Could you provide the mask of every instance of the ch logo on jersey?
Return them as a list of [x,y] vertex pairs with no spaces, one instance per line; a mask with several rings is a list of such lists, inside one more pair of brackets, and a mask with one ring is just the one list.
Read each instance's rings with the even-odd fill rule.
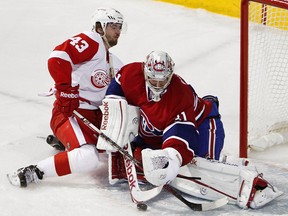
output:
[[91,81],[92,85],[96,87],[97,88],[103,88],[109,85],[110,81],[110,79],[106,72],[106,71],[99,69],[97,70],[96,70],[92,73],[91,77]]
[[143,111],[141,111],[140,122],[140,130],[142,134],[148,137],[161,136],[163,135],[163,131],[158,129],[151,124],[151,123]]

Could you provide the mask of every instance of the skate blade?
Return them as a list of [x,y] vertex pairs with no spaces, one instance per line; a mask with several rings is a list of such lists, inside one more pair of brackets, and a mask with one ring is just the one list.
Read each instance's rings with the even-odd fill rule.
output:
[[10,183],[11,184],[15,186],[21,187],[19,186],[21,186],[19,177],[18,177],[17,173],[11,173],[13,174],[8,174],[6,175]]

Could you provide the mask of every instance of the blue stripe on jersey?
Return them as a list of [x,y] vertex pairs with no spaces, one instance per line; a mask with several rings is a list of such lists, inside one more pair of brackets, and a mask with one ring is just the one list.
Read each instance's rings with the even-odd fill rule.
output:
[[115,95],[119,96],[124,97],[124,94],[120,84],[115,80],[115,79],[114,77],[111,81],[111,82],[107,90],[106,95]]

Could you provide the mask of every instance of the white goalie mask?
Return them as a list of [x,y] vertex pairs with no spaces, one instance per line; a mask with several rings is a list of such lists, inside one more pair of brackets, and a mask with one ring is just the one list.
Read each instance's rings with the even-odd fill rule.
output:
[[103,8],[105,7],[101,8],[96,9],[96,10],[92,16],[91,21],[91,22],[93,29],[96,29],[96,23],[98,22],[100,23],[105,35],[105,31],[108,23],[122,24],[121,25],[121,33],[125,33],[127,29],[127,25],[125,21],[124,23],[124,18],[122,14],[118,11],[112,8],[107,7]]
[[170,56],[166,52],[160,51],[152,51],[147,57],[144,67],[144,72],[145,80],[148,92],[148,97],[154,101],[157,102],[161,100],[161,96],[164,94],[166,89],[170,83],[173,74],[174,68],[174,63]]

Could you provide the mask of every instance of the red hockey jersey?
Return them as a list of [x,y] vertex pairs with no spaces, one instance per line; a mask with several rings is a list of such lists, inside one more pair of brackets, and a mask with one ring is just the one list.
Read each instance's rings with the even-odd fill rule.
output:
[[107,97],[124,96],[129,104],[140,107],[141,115],[140,119],[139,134],[149,148],[156,149],[171,147],[175,148],[182,156],[183,161],[182,165],[186,164],[191,161],[194,155],[194,148],[199,148],[197,126],[207,117],[210,112],[212,105],[209,101],[205,101],[198,97],[193,88],[177,75],[173,74],[171,82],[166,91],[162,96],[160,102],[155,102],[149,99],[148,90],[145,81],[143,63],[138,62],[126,65],[118,72],[115,78],[111,83],[107,91]]

